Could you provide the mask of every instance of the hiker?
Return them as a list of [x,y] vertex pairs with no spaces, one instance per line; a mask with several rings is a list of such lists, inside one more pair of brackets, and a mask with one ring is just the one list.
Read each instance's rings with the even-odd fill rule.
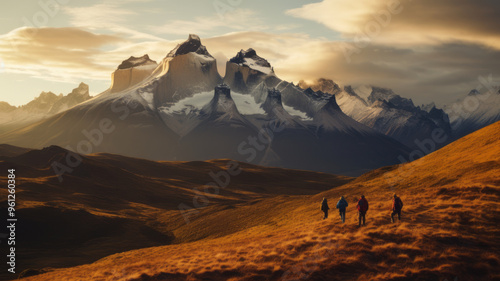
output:
[[328,210],[330,209],[328,205],[327,200],[326,198],[323,198],[323,200],[321,204],[321,209],[324,213],[324,218],[322,219],[327,219],[328,217]]
[[339,201],[337,203],[336,208],[339,209],[339,213],[343,224],[344,222],[345,224],[345,218],[346,208],[348,207],[348,203],[345,199],[344,196],[341,196]]
[[359,226],[361,226],[361,220],[363,223],[364,226],[365,224],[365,218],[366,212],[367,212],[369,207],[368,202],[363,194],[359,200],[357,204],[357,208],[359,215],[358,219],[359,221]]
[[392,224],[393,223],[395,222],[394,217],[397,213],[398,217],[398,220],[401,221],[401,211],[403,207],[403,203],[401,199],[395,194],[393,196],[392,212],[391,217]]

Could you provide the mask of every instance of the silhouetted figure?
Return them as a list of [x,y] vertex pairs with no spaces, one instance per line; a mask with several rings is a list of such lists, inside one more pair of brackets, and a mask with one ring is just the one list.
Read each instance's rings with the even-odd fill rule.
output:
[[359,222],[359,226],[361,226],[361,221],[365,226],[365,217],[369,207],[368,201],[366,199],[364,195],[361,195],[361,197],[358,202],[357,204],[357,208],[359,216],[358,218]]
[[403,207],[403,203],[401,199],[395,194],[394,193],[393,200],[392,209],[391,220],[393,224],[395,222],[394,217],[397,213],[398,217],[399,222],[401,219],[401,211]]
[[321,204],[321,209],[324,213],[324,218],[322,219],[327,219],[328,217],[328,210],[330,209],[328,205],[327,199],[325,198],[323,198],[323,200]]
[[348,203],[345,199],[344,196],[341,196],[339,201],[337,203],[336,208],[339,209],[339,213],[343,224],[344,222],[345,224],[345,218],[346,208],[348,207]]

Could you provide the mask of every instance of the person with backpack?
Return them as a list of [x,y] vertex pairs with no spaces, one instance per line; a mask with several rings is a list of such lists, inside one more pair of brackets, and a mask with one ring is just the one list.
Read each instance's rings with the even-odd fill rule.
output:
[[394,217],[397,213],[398,217],[398,220],[401,221],[401,211],[403,207],[403,203],[401,199],[395,194],[393,196],[392,212],[391,217],[392,224],[393,223],[395,222]]
[[344,196],[341,196],[339,201],[337,203],[336,208],[339,209],[339,213],[343,224],[344,222],[345,224],[345,218],[346,208],[348,207],[348,203],[345,199]]
[[328,210],[330,209],[328,205],[327,199],[325,198],[323,198],[323,200],[321,204],[321,211],[325,212],[324,213],[324,218],[322,219],[327,219],[328,217]]
[[358,202],[357,204],[357,208],[359,216],[358,218],[359,222],[359,226],[361,226],[361,223],[362,221],[364,226],[365,224],[365,217],[369,207],[368,201],[366,199],[364,195],[361,195],[361,197]]

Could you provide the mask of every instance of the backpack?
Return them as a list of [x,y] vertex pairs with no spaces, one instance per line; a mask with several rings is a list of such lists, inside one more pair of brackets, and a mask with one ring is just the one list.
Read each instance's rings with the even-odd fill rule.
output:
[[367,202],[365,200],[367,199],[360,199],[358,202],[359,210],[363,212],[366,212],[368,208]]
[[395,200],[395,205],[394,203],[395,209],[399,210],[402,209],[403,205],[403,204],[400,198],[398,196]]

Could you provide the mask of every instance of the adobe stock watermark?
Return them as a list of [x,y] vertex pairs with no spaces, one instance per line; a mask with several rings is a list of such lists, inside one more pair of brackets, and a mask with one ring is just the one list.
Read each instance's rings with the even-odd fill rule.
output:
[[[213,181],[202,186],[203,190],[197,187],[192,189],[195,194],[192,201],[192,206],[184,203],[179,204],[178,208],[187,225],[191,222],[190,217],[194,215],[199,214],[201,210],[207,207],[210,203],[209,197],[213,197],[219,195],[221,189],[227,188],[231,182],[231,178],[239,175],[242,171],[238,162],[234,161],[229,161],[226,166],[225,170],[216,173],[212,171],[208,174]],[[284,130],[288,122],[280,120],[281,113],[277,110],[273,109],[276,117],[269,122],[267,127],[261,128],[256,136],[252,135],[248,136],[247,141],[243,141],[238,145],[237,150],[241,156],[248,155],[246,160],[250,163],[257,159],[258,153],[263,151],[270,146],[275,134]]]
[[403,7],[400,0],[387,0],[385,7],[376,13],[372,15],[372,19],[365,23],[359,31],[355,33],[353,38],[353,42],[343,42],[339,45],[345,58],[348,63],[352,62],[351,57],[354,54],[360,54],[363,49],[369,46],[374,38],[380,35],[383,29],[388,27],[392,21],[392,17],[399,14],[403,11]]
[[217,14],[221,20],[225,20],[225,16],[228,12],[232,12],[239,6],[243,3],[243,0],[216,0],[213,2],[213,6]]
[[[69,152],[67,153],[63,163],[56,161],[52,162],[51,166],[58,178],[62,183],[64,174],[71,173],[84,161],[80,155],[90,154],[94,152],[96,148],[102,144],[106,136],[114,132],[116,127],[112,120],[108,118],[103,118],[97,123],[97,127],[90,129],[85,129],[81,131],[84,138],[77,143],[75,147],[69,145],[65,147]],[[120,114],[117,118],[123,121],[130,115],[131,109],[135,109],[138,107],[139,103],[135,101],[128,103],[120,102],[120,100],[115,100],[110,104],[111,111],[116,114]]]

